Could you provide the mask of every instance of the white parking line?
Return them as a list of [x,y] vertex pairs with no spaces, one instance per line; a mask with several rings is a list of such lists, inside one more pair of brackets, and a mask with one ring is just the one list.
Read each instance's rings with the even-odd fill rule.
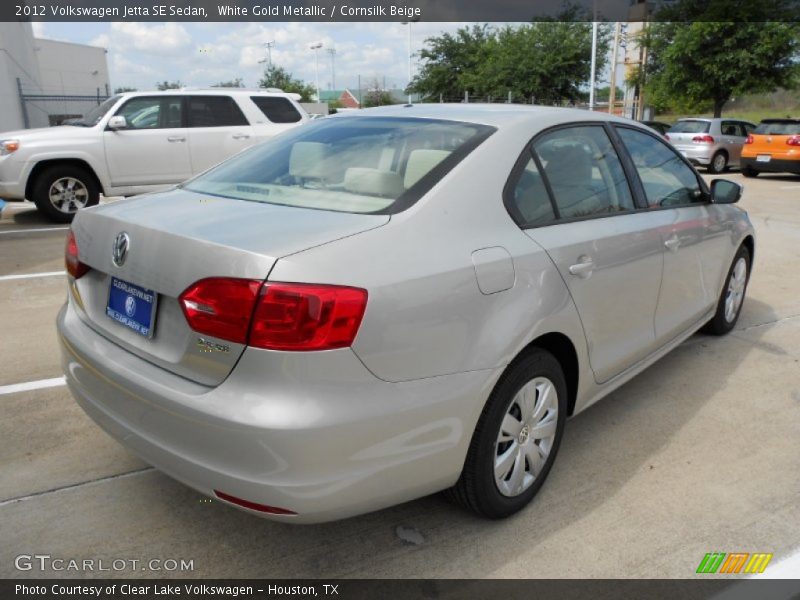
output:
[[61,377],[46,379],[15,384],[0,386],[0,395],[4,395],[22,392],[61,386],[65,385],[65,379],[62,375]]
[[791,185],[789,186],[782,186],[779,188],[783,190],[796,189],[800,189],[800,185]]
[[63,227],[36,228],[21,229],[9,230],[0,230],[0,235],[5,234],[32,233],[30,232],[38,232],[61,231],[69,229],[68,225]]
[[10,275],[0,276],[0,281],[4,281],[26,279],[45,277],[61,276],[65,275],[65,271],[57,271],[53,272],[33,273],[26,274]]

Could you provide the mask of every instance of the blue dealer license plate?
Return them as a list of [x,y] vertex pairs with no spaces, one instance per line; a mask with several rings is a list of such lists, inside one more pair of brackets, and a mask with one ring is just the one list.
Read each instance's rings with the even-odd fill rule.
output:
[[148,338],[152,337],[154,324],[157,295],[154,291],[129,283],[112,276],[111,280],[106,313],[110,318]]

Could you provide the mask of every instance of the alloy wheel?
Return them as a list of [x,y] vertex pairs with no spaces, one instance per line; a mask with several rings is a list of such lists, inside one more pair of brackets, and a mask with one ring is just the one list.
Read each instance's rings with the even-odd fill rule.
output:
[[730,276],[725,301],[724,317],[729,324],[734,321],[741,307],[744,295],[747,278],[747,263],[744,257],[740,257],[736,262]]
[[62,177],[53,182],[50,187],[48,195],[51,203],[55,208],[61,212],[69,214],[74,213],[81,208],[85,207],[89,199],[89,193],[85,184],[79,180],[73,177]]

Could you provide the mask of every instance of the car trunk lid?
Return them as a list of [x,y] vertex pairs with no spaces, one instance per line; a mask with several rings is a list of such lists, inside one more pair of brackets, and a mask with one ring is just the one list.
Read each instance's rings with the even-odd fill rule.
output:
[[[215,276],[265,281],[276,259],[384,225],[390,218],[385,215],[364,215],[290,207],[211,196],[182,190],[172,191],[126,200],[80,212],[72,225],[81,260],[92,269],[76,282],[79,311],[92,328],[138,356],[184,377],[205,385],[215,385],[223,382],[246,346],[194,332],[189,328],[179,302],[180,293],[199,280]],[[112,285],[120,291],[115,291],[117,314],[122,317],[129,306],[148,306],[145,294],[151,290],[155,296],[152,336],[144,335],[108,316],[109,296]],[[116,240],[123,233],[128,234],[127,256],[120,266],[115,264],[112,255]],[[126,301],[129,295],[134,297],[134,302]],[[133,319],[140,318],[134,309]]]

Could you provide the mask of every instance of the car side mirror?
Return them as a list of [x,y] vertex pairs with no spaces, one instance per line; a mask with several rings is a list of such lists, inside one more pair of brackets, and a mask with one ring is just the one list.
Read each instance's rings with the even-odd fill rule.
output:
[[743,188],[739,183],[724,179],[715,179],[711,181],[710,190],[711,202],[717,204],[733,204],[739,201],[743,192]]
[[117,115],[118,116],[113,116],[109,119],[107,127],[111,130],[126,129],[127,125],[126,117]]

